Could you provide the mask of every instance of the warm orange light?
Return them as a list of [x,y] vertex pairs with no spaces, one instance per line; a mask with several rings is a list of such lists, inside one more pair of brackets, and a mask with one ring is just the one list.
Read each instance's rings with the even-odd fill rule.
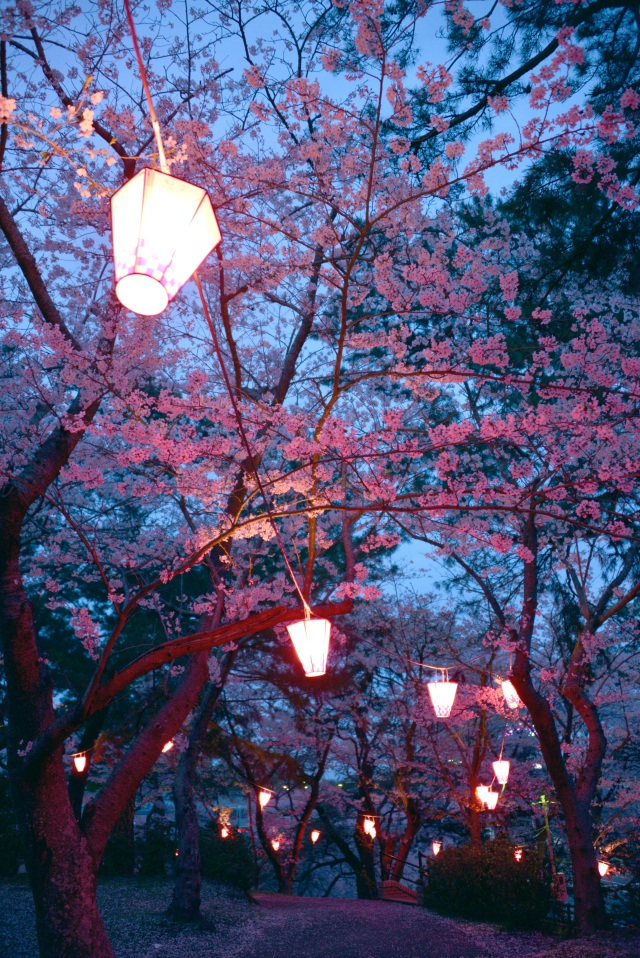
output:
[[434,856],[437,856],[440,852],[442,848],[442,842],[440,841],[433,841],[432,844],[432,849]]
[[259,793],[258,798],[260,807],[264,809],[271,799],[271,792],[267,790],[263,789]]
[[174,746],[174,744],[173,740],[168,740],[164,745],[162,749],[162,753],[166,753],[170,751]]
[[152,169],[143,169],[111,197],[111,206],[116,295],[125,308],[142,315],[153,316],[162,312],[220,240],[220,233],[210,200],[205,190],[170,175]]
[[321,835],[320,831],[316,829],[313,829],[310,834],[311,842],[314,844],[318,841]]
[[229,837],[229,831],[228,827],[224,826],[223,826],[220,831],[220,838],[225,839]]
[[506,785],[508,781],[510,766],[509,760],[497,760],[492,763],[495,776],[498,783],[502,785]]
[[312,677],[325,675],[329,646],[331,624],[327,619],[310,618],[299,621],[287,626],[288,631],[297,654],[301,662],[307,677]]
[[514,857],[516,861],[520,861],[522,858],[523,853],[523,849],[518,847],[514,849]]
[[610,869],[610,865],[604,861],[600,860],[598,863],[598,869],[600,877],[605,877],[608,873]]
[[494,810],[498,804],[499,792],[488,789],[486,796],[486,805],[489,810]]
[[429,682],[427,686],[435,713],[437,718],[449,718],[457,690],[458,683],[454,682],[436,680],[436,681]]
[[478,799],[482,804],[486,806],[487,802],[487,795],[489,791],[489,786],[480,785],[476,789],[476,795]]
[[82,773],[85,769],[87,764],[87,759],[85,754],[78,754],[73,757],[73,760],[75,769],[78,773]]
[[503,693],[507,706],[511,709],[519,708],[521,704],[521,700],[512,683],[510,680],[506,680],[501,683]]
[[275,839],[270,842],[274,851],[278,851],[280,846],[280,844],[279,840]]
[[363,822],[363,830],[365,834],[369,835],[372,839],[376,837],[376,833],[375,822],[373,818],[366,817]]

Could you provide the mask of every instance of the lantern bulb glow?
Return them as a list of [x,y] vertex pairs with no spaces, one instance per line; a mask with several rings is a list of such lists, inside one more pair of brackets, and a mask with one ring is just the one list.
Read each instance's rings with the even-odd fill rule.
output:
[[509,679],[502,682],[502,690],[507,706],[511,709],[515,709],[519,708],[521,704],[521,700],[512,683]]
[[145,316],[157,315],[165,309],[203,261],[220,241],[220,233],[211,202],[205,190],[157,170],[143,169],[115,193],[111,199],[112,230],[116,291],[116,295],[125,308]]
[[168,740],[164,745],[162,749],[162,753],[166,753],[170,751],[174,746],[174,744],[173,740]]
[[271,799],[271,792],[264,789],[259,792],[258,798],[259,802],[261,808],[265,808]]
[[280,846],[280,844],[279,840],[275,839],[271,842],[272,847],[274,851],[278,851]]
[[372,839],[375,838],[376,834],[375,822],[373,818],[366,817],[363,822],[363,830],[365,834],[369,835]]
[[312,830],[310,835],[311,841],[314,844],[319,840],[321,833],[319,830],[315,829],[313,830]]
[[520,861],[522,858],[523,853],[523,849],[521,848],[515,848],[514,851],[514,857],[516,861]]
[[482,804],[486,806],[487,802],[487,795],[489,791],[489,786],[485,786],[481,785],[476,788],[476,795],[478,799]]
[[494,810],[498,804],[499,792],[488,789],[486,797],[486,805],[489,810]]
[[82,773],[85,769],[87,764],[87,759],[85,754],[78,754],[73,757],[73,760],[75,769],[78,773]]
[[428,683],[427,687],[435,713],[437,718],[447,718],[450,716],[457,690],[458,683],[446,681],[434,681]]
[[501,785],[506,785],[508,781],[510,766],[509,760],[498,760],[493,762],[493,768],[496,780]]
[[296,652],[307,677],[313,677],[325,675],[329,646],[331,624],[327,619],[309,618],[290,624],[287,628]]
[[609,864],[601,860],[598,863],[598,869],[600,877],[605,877],[608,873],[610,869]]
[[433,841],[432,844],[432,849],[434,856],[437,856],[440,852],[442,848],[442,842],[440,841]]
[[229,829],[225,826],[223,826],[220,831],[220,838],[225,839],[229,837]]

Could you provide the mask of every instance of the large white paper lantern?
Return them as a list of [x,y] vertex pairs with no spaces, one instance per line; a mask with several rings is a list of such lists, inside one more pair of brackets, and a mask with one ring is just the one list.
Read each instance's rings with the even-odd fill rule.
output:
[[497,791],[494,791],[489,788],[486,795],[486,805],[489,810],[494,810],[496,807],[498,802],[499,794]]
[[329,647],[331,623],[327,620],[319,618],[307,618],[287,626],[293,645],[307,677],[321,676],[325,674]]
[[112,196],[111,206],[116,295],[125,308],[142,315],[153,316],[162,312],[220,240],[221,235],[209,197],[205,190],[173,176],[152,169],[143,169]]
[[506,785],[508,781],[510,766],[509,760],[497,760],[492,763],[495,776],[498,783],[502,785]]
[[503,693],[507,706],[511,709],[519,708],[522,703],[520,698],[515,688],[510,680],[505,680],[501,683]]
[[603,861],[601,859],[598,863],[598,869],[600,877],[605,877],[608,873],[610,869],[610,865]]
[[487,795],[489,791],[489,786],[479,785],[476,789],[476,796],[479,801],[485,806],[487,805]]
[[427,686],[435,713],[437,718],[449,718],[456,694],[458,683],[454,682],[436,680],[428,683]]
[[442,848],[442,842],[440,841],[434,840],[432,843],[432,847],[433,855],[436,856],[439,854]]
[[271,799],[271,792],[265,789],[260,789],[258,796],[259,803],[261,808],[264,809]]
[[87,758],[85,753],[79,753],[75,755],[74,754],[73,759],[74,765],[76,772],[81,773],[85,770],[87,763]]

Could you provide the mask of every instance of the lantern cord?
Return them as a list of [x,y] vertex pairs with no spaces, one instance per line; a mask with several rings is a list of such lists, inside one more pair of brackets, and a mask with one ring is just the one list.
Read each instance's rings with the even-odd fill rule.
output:
[[166,174],[170,173],[167,161],[161,135],[160,128],[154,106],[144,64],[138,42],[134,23],[130,7],[129,0],[124,0],[124,5],[130,32],[143,86],[149,109],[149,113],[153,131],[157,146],[161,171]]
[[301,599],[306,620],[311,617],[311,609],[300,587],[288,557],[276,523],[268,496],[260,477],[233,388],[226,368],[216,332],[197,271],[192,275],[197,286],[204,314],[207,321],[222,374],[231,401],[242,442],[248,458],[249,467],[263,500],[267,514],[290,577]]

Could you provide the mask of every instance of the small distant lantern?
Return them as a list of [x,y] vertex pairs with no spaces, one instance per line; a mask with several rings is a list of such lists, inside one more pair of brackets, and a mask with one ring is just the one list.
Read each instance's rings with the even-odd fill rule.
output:
[[259,804],[262,809],[264,809],[271,799],[271,792],[265,789],[261,789],[258,795]]
[[488,789],[486,797],[486,805],[489,810],[494,810],[498,804],[499,792]]
[[476,789],[476,794],[477,798],[483,805],[487,806],[487,795],[489,791],[489,786],[480,785]]
[[164,745],[162,749],[162,753],[166,753],[170,751],[174,746],[174,744],[173,740],[168,740]]
[[501,785],[506,785],[508,781],[510,766],[509,760],[497,760],[492,763],[492,765],[497,782]]
[[293,645],[307,677],[313,677],[325,675],[329,646],[331,623],[326,619],[310,617],[287,626]]
[[311,841],[314,845],[318,841],[321,835],[320,831],[316,829],[313,829],[310,835]]
[[432,843],[432,847],[433,855],[436,856],[439,854],[442,848],[442,842],[440,841],[434,840]]
[[220,831],[220,836],[223,840],[229,837],[229,830],[227,826],[222,826],[221,830]]
[[143,169],[111,197],[112,232],[115,270],[116,296],[125,308],[145,316],[155,316],[162,312],[219,242],[221,235],[209,196],[204,189],[157,170]]
[[521,700],[515,688],[510,680],[506,680],[501,683],[503,693],[507,706],[511,709],[517,709],[522,705]]
[[280,841],[277,839],[275,839],[271,841],[271,845],[274,851],[278,851],[280,847]]
[[600,877],[605,877],[608,873],[610,869],[610,865],[606,862],[601,860],[598,863],[598,869]]
[[372,839],[376,837],[376,833],[375,822],[373,818],[366,817],[363,822],[363,830],[365,834],[369,835]]
[[449,681],[447,671],[443,670],[441,679],[429,682],[427,686],[436,717],[441,718],[447,718],[450,716],[457,690],[458,683]]
[[87,759],[86,754],[82,753],[73,756],[74,765],[76,772],[81,773],[85,770],[87,763]]
[[514,857],[516,861],[521,861],[523,854],[523,849],[520,847],[516,847],[514,850]]

